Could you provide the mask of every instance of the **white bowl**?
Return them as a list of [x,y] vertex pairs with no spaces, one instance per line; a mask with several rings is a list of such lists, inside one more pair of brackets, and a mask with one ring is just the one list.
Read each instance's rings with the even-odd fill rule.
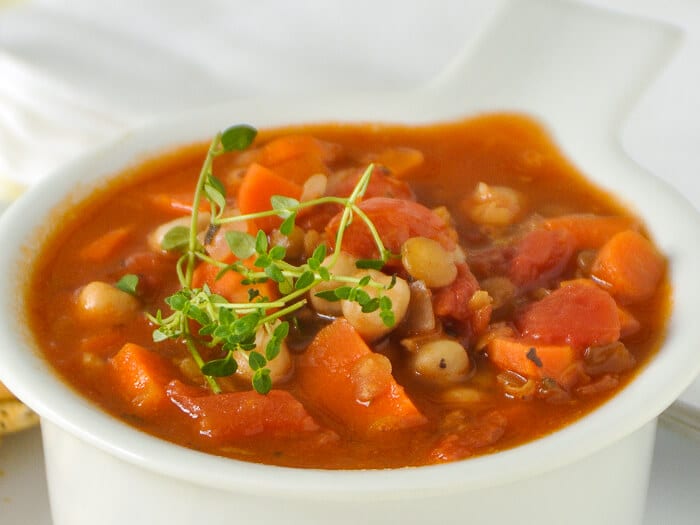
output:
[[[700,370],[700,337],[694,319],[700,308],[700,281],[698,277],[700,217],[681,197],[629,161],[615,142],[623,112],[678,40],[676,33],[666,28],[577,6],[543,1],[508,3],[486,33],[441,77],[423,90],[379,96],[353,94],[304,100],[249,100],[200,111],[133,131],[118,141],[61,169],[28,191],[0,220],[0,269],[0,357],[2,380],[40,414],[54,525],[168,523],[172,525],[282,522],[287,524],[480,523],[504,524],[545,522],[634,524],[642,519],[657,416],[678,396]],[[585,418],[545,438],[499,453],[444,465],[377,471],[330,471],[293,469],[239,462],[195,452],[146,435],[109,416],[65,385],[41,356],[23,320],[26,273],[54,211],[80,199],[112,175],[146,157],[194,140],[204,140],[233,122],[248,122],[258,127],[315,121],[381,121],[420,123],[503,109],[524,111],[544,121],[566,154],[597,183],[622,197],[646,220],[653,238],[669,258],[674,297],[674,310],[665,344],[653,361],[615,398]]]

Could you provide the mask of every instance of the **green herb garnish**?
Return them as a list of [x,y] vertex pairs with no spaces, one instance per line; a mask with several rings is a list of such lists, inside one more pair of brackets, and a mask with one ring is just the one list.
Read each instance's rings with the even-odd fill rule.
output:
[[[178,226],[166,233],[162,246],[167,250],[183,252],[177,263],[177,273],[181,288],[165,300],[173,313],[165,317],[160,310],[149,317],[156,327],[152,336],[155,342],[171,339],[183,341],[214,393],[222,392],[215,378],[234,374],[237,368],[234,352],[247,352],[248,363],[253,372],[252,385],[256,391],[264,394],[270,391],[272,384],[268,363],[279,354],[282,343],[289,333],[289,322],[297,322],[293,314],[307,303],[306,294],[322,281],[336,281],[340,283],[336,289],[320,292],[315,295],[331,301],[348,300],[357,302],[365,313],[380,310],[380,315],[387,327],[394,324],[391,300],[383,292],[392,287],[373,281],[368,275],[363,278],[335,275],[332,271],[341,250],[345,230],[356,217],[366,224],[380,255],[380,259],[358,261],[357,268],[381,269],[392,254],[385,248],[375,226],[357,204],[366,191],[373,169],[372,164],[366,169],[349,197],[326,196],[303,202],[284,196],[272,196],[270,210],[244,215],[226,215],[226,188],[214,175],[212,169],[214,158],[226,152],[245,150],[255,140],[256,130],[246,125],[230,127],[215,137],[209,148],[197,182],[189,228]],[[327,247],[322,243],[305,262],[297,266],[285,261],[286,252],[282,246],[270,246],[266,233],[260,229],[255,236],[239,231],[230,231],[225,234],[227,245],[239,260],[255,257],[252,269],[237,261],[229,265],[212,259],[198,240],[198,216],[201,200],[206,198],[211,208],[209,231],[216,232],[222,224],[273,216],[284,219],[279,229],[281,234],[288,236],[294,228],[299,210],[328,203],[341,204],[343,210],[331,257],[326,261]],[[220,268],[219,275],[232,271],[242,275],[244,284],[252,285],[269,281],[275,282],[281,297],[275,301],[261,295],[257,289],[249,288],[247,303],[231,303],[208,288],[192,289],[193,270],[199,261],[205,261]],[[220,349],[221,357],[205,362],[199,348]],[[256,336],[261,329],[266,331],[268,340],[263,351],[256,347]],[[373,299],[367,291],[368,286],[379,291]]]
[[126,274],[120,278],[118,282],[115,283],[115,287],[125,292],[135,296],[137,293],[137,288],[139,280],[138,276],[133,274]]

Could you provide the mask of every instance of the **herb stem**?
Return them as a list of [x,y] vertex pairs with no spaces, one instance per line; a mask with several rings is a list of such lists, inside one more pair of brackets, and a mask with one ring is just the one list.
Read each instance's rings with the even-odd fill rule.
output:
[[191,287],[192,280],[194,269],[197,245],[198,222],[199,208],[206,181],[212,170],[213,160],[221,151],[219,147],[222,135],[220,131],[210,145],[204,162],[201,169],[195,190],[192,209],[187,256],[187,264],[185,276],[185,286]]
[[[186,346],[192,357],[200,369],[204,366],[205,363],[192,339],[192,337],[188,332],[184,338]],[[212,392],[216,394],[221,393],[221,389],[214,377],[208,375],[204,375],[205,378]]]
[[268,315],[261,320],[261,323],[266,324],[285,316],[301,308],[306,305],[307,301],[306,299],[303,299],[294,303],[293,303],[287,307],[279,310],[273,313]]

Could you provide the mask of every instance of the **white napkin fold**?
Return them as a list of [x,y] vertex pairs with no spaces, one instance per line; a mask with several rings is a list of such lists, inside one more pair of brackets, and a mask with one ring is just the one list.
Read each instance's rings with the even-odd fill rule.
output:
[[465,34],[469,34],[493,8],[475,1],[450,0],[437,9],[432,0],[413,0],[409,5],[399,0],[357,0],[353,2],[302,0],[292,2],[224,0],[202,0],[198,2],[173,2],[169,0],[125,0],[118,2],[95,2],[91,0],[33,0],[5,5],[0,1],[0,177],[29,185],[56,166],[131,124],[170,112],[252,95],[297,94],[307,96],[320,92],[358,90],[369,91],[410,89],[430,80],[462,48]]
[[2,196],[12,199],[20,184],[31,184],[63,162],[83,152],[91,146],[111,137],[129,125],[129,120],[79,96],[56,80],[47,77],[38,71],[7,54],[0,52],[0,70],[3,80],[0,86],[0,176],[4,176],[1,186],[5,188]]

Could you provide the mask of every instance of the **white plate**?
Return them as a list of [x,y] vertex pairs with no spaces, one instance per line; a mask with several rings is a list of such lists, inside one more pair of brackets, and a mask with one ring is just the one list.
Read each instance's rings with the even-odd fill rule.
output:
[[[657,431],[657,440],[644,525],[697,525],[700,515],[700,500],[697,495],[700,478],[700,440],[690,434],[686,435],[662,421]],[[5,525],[51,525],[48,497],[44,476],[43,455],[39,428],[9,437],[0,445],[0,524]]]

